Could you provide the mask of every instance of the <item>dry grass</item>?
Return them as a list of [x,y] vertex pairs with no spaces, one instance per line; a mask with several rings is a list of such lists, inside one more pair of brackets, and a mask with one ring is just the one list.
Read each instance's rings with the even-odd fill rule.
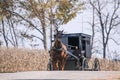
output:
[[16,72],[25,71],[29,71],[33,70],[31,71],[35,70],[33,71],[37,70],[39,71],[43,70],[47,70],[47,65],[49,58],[49,54],[46,52],[42,50],[28,50],[24,49],[10,48],[8,49],[4,48],[0,48],[0,72]]
[[[101,71],[120,71],[120,62],[119,61],[115,61],[104,59],[99,59],[100,67]],[[94,62],[93,63],[94,59],[94,58],[93,58],[89,60],[89,64],[92,69],[92,65]]]
[[[14,72],[29,71],[38,71],[47,70],[47,66],[49,59],[49,55],[46,51],[40,50],[29,50],[23,49],[11,48],[5,49],[7,48],[0,48],[0,72]],[[100,67],[102,71],[112,71],[110,70],[116,71],[120,71],[120,62],[118,62],[107,60],[99,59],[100,63]],[[89,60],[89,65],[91,69],[92,67],[92,63],[93,65],[94,58],[93,58]]]
[[120,62],[118,61],[114,61],[102,59],[100,59],[100,62],[101,70],[108,71],[120,71]]

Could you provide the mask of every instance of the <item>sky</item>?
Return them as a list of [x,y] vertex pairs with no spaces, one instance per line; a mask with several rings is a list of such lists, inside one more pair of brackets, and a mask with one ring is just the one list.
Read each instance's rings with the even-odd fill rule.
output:
[[66,24],[62,25],[60,28],[61,31],[63,29],[65,33],[81,33],[90,34],[91,36],[91,31],[90,30],[91,28],[88,22],[89,22],[90,19],[91,21],[90,17],[90,13],[86,13],[86,10],[85,12],[79,13],[76,17]]

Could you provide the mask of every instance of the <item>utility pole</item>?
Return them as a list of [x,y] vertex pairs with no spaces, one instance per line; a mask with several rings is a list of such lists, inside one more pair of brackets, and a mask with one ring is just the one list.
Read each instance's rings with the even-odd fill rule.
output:
[[[57,29],[56,25],[55,25],[54,21],[55,20],[54,17],[55,15],[53,14],[53,9],[52,9],[53,1],[55,1],[55,2],[59,2],[59,0],[51,0],[51,10],[50,11],[51,14],[50,14],[50,24],[51,24],[51,27],[50,27],[50,49],[52,46],[53,29]],[[53,27],[55,27],[53,28]],[[53,25],[54,25],[54,26]]]

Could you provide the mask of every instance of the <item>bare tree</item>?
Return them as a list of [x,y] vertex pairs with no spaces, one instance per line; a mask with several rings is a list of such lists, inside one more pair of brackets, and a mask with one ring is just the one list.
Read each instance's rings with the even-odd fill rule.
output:
[[[119,25],[120,25],[120,14],[119,16],[118,12],[120,8],[120,1],[118,0],[105,1],[103,2],[100,0],[88,0],[90,1],[90,5],[95,9],[96,15],[96,19],[97,17],[99,24],[95,27],[98,27],[102,37],[102,41],[103,51],[103,58],[106,58],[106,51],[108,43],[110,39],[110,35],[113,30]],[[108,6],[111,5],[112,6],[110,10],[106,10],[106,6]]]
[[2,25],[1,26],[2,29],[1,30],[3,37],[5,43],[8,48],[7,34],[5,33],[7,33],[5,27],[5,18],[6,18],[11,14],[5,9],[11,9],[9,8],[13,6],[13,0],[7,0],[9,1],[3,0],[1,1],[0,2],[0,17]]
[[15,47],[19,46],[18,45],[18,43],[16,31],[14,26],[13,19],[14,15],[12,15],[12,12],[15,10],[16,6],[14,5],[16,0],[9,0],[5,1],[7,0],[4,0],[0,1],[0,16],[2,25],[1,26],[1,32],[3,36],[3,40],[4,38],[3,42],[5,42],[5,45],[8,47],[9,44],[13,45]]
[[91,24],[92,29],[92,33],[91,46],[91,51],[93,48],[93,46],[95,34],[95,11],[94,7],[92,8],[93,12],[92,15],[93,13],[92,17],[93,21],[92,19],[92,26]]
[[[15,30],[15,26],[14,26],[13,19],[11,18],[10,19],[7,19],[8,22],[8,27],[9,27],[9,37],[7,37],[8,40],[14,47],[18,47],[18,39],[17,39],[17,34],[16,33],[17,31]],[[10,38],[9,37],[10,37]]]
[[8,43],[6,35],[5,27],[4,24],[4,20],[2,18],[2,33],[5,43],[6,47],[8,47]]

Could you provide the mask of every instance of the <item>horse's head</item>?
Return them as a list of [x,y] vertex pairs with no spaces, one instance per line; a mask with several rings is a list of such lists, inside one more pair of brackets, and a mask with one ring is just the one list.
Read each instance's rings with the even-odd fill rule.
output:
[[62,39],[63,29],[62,31],[58,31],[58,29],[56,29],[56,33],[55,38],[54,47],[58,49],[62,48],[62,43],[60,39],[61,37]]
[[62,41],[61,43],[60,39],[57,38],[54,43],[54,47],[58,49],[62,48]]
[[62,31],[58,31],[56,28],[56,38],[62,38],[63,33],[63,29]]

